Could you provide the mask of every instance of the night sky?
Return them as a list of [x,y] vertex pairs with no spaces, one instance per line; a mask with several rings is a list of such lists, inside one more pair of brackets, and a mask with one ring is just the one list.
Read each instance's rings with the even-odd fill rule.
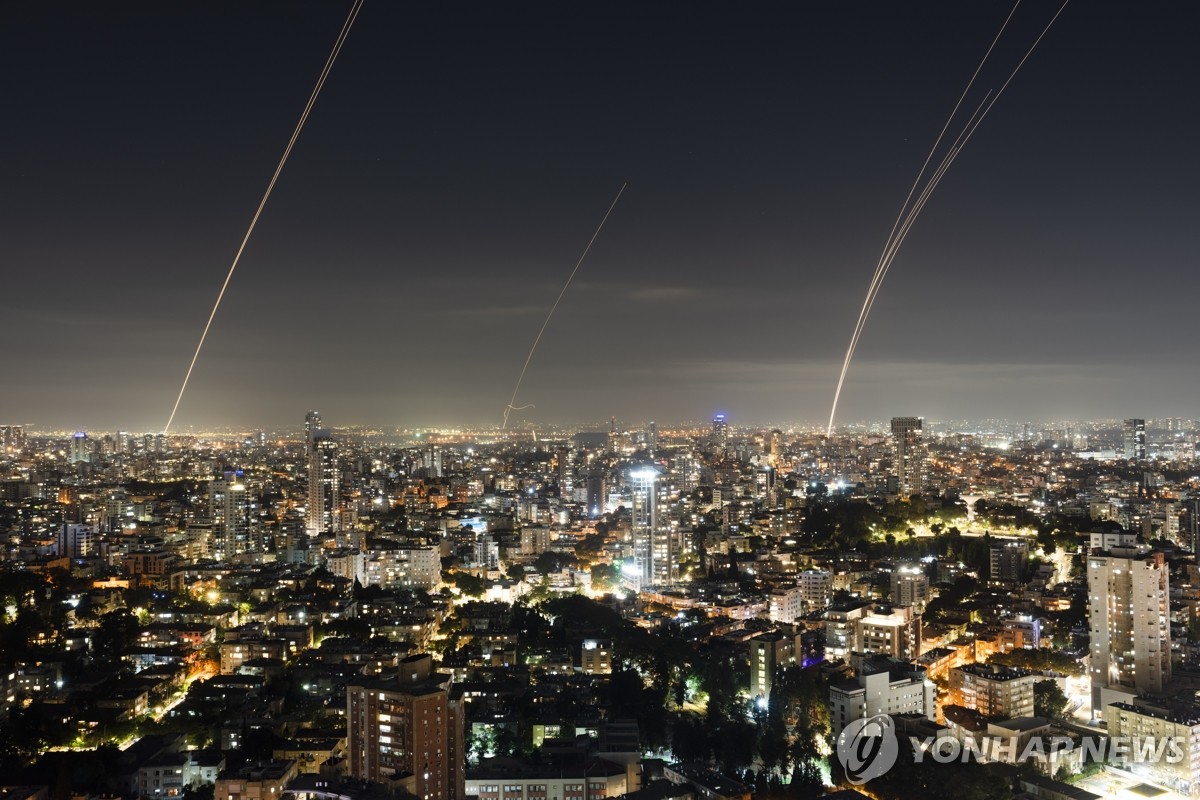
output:
[[[535,332],[622,182],[629,185],[533,356],[511,424],[705,419],[722,410],[736,424],[824,423],[850,332],[887,233],[933,138],[1011,6],[1007,2],[579,3],[408,3],[367,0],[233,279],[172,429],[297,424],[315,407],[331,425],[498,425]],[[897,257],[861,341],[838,412],[842,422],[915,414],[937,419],[1199,416],[1196,232],[1200,227],[1197,5],[1073,1],[953,165]],[[4,108],[0,120],[0,334],[4,342],[0,423],[133,431],[162,429],[223,276],[349,8],[349,2],[28,3],[0,26]],[[996,89],[1060,4],[1024,0],[979,84]]]

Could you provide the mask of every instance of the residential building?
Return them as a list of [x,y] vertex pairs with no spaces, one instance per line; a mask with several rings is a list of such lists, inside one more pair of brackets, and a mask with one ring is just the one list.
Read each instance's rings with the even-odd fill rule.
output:
[[[1140,700],[1133,703],[1118,702],[1107,707],[1105,717],[1110,738],[1128,737],[1131,754],[1153,754],[1150,759],[1138,757],[1135,763],[1124,765],[1183,796],[1196,796],[1200,791],[1200,707],[1190,703],[1169,708]],[[1162,745],[1172,741],[1179,745],[1174,750]]]
[[1114,547],[1106,551],[1094,551],[1087,557],[1089,622],[1093,713],[1101,716],[1108,703],[1105,689],[1124,694],[1161,694],[1172,675],[1168,567],[1161,552],[1154,552],[1141,545]]
[[796,637],[779,632],[768,632],[755,637],[749,641],[750,655],[750,697],[765,708],[778,671],[785,667],[795,663]]
[[833,737],[835,738],[849,722],[882,714],[918,714],[932,721],[936,710],[936,685],[927,678],[924,668],[891,659],[879,659],[863,662],[856,679],[830,685],[830,718]]
[[433,660],[427,653],[401,660],[396,676],[376,679],[360,678],[347,685],[347,749],[349,753],[349,773],[353,778],[381,782],[413,775],[414,794],[427,800],[464,800],[464,771],[465,757],[461,701],[451,693],[450,676],[433,672]]
[[1034,685],[1045,677],[1035,672],[1019,668],[989,664],[969,664],[953,668],[949,672],[949,693],[948,704],[959,706],[976,711],[985,717],[994,719],[1005,718],[1029,717],[1034,715]]

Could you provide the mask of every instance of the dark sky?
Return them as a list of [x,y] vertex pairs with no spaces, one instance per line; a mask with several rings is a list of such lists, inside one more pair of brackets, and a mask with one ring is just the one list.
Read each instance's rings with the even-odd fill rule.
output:
[[[623,180],[630,184],[550,325],[523,385],[513,423],[706,419],[721,409],[736,423],[824,422],[855,318],[890,225],[945,117],[1010,8],[1008,2],[546,3],[408,3],[368,0],[234,276],[173,428],[297,423],[314,407],[332,424],[417,425],[498,423],[536,330]],[[890,271],[851,368],[838,420],[886,418],[1200,416],[1194,241],[1200,217],[1197,7],[1191,3],[1073,1],[1012,83],[930,200]],[[0,422],[130,431],[162,429],[223,276],[348,10],[348,2],[31,3],[0,26],[4,107],[0,119],[0,333],[4,347]],[[1024,0],[979,85],[997,89],[1059,3]]]

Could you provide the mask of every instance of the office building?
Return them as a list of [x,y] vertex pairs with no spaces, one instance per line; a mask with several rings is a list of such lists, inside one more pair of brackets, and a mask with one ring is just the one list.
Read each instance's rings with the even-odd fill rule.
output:
[[79,431],[73,434],[70,446],[70,450],[69,459],[71,464],[91,462],[91,444],[86,432]]
[[1126,460],[1142,461],[1146,459],[1146,444],[1145,419],[1130,418],[1123,421],[1123,454]]
[[26,441],[23,426],[17,425],[0,425],[0,446],[5,454],[12,455],[18,454],[24,449]]
[[925,448],[922,436],[923,418],[917,417],[896,417],[891,419],[891,428],[893,439],[893,469],[897,484],[897,493],[904,498],[923,491],[925,468]]
[[317,431],[322,429],[321,415],[316,411],[308,411],[305,417],[305,428],[306,447],[307,451],[311,453],[313,439]]
[[722,450],[727,447],[729,439],[729,432],[727,419],[725,413],[716,414],[712,422],[712,441],[715,448]]
[[608,498],[605,474],[603,470],[596,468],[588,469],[586,480],[586,501],[587,513],[590,518],[597,518],[605,512]]

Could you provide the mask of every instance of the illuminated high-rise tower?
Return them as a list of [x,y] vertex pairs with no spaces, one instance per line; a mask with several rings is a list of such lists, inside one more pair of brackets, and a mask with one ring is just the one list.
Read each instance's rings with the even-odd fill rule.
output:
[[772,429],[766,436],[764,442],[764,446],[768,459],[768,463],[774,468],[778,468],[782,462],[783,446],[783,434],[781,430],[777,429]]
[[922,437],[923,417],[896,417],[891,420],[894,451],[894,469],[898,484],[898,493],[904,498],[921,492],[924,486],[925,449]]
[[307,452],[311,453],[314,433],[322,427],[320,414],[316,411],[308,411],[305,417],[305,431]]
[[723,449],[728,445],[729,432],[727,419],[725,413],[719,413],[714,416],[712,423],[712,438],[715,447]]
[[596,518],[604,513],[607,502],[607,484],[604,470],[598,467],[592,467],[587,471],[586,484],[586,495],[587,513],[590,518]]
[[308,486],[307,531],[311,535],[341,530],[340,505],[340,474],[338,462],[338,446],[328,430],[316,427],[312,432],[308,466]]
[[677,556],[670,525],[660,519],[659,508],[658,484],[660,477],[659,470],[651,466],[641,466],[633,469],[629,474],[632,498],[631,521],[631,532],[636,570],[627,570],[627,574],[636,581],[637,589],[647,585],[669,585],[674,581]]
[[1146,460],[1145,419],[1130,418],[1124,420],[1123,429],[1123,451],[1125,459],[1137,461]]
[[7,454],[14,454],[19,452],[24,448],[25,442],[23,427],[18,425],[4,425],[0,427],[0,445]]
[[1172,675],[1171,654],[1169,569],[1163,554],[1136,543],[1133,534],[1093,534],[1087,563],[1089,636],[1094,714],[1103,714],[1111,698],[1139,694],[1161,694]]
[[90,443],[86,432],[75,432],[71,440],[70,461],[72,463],[89,462],[91,458]]
[[209,515],[214,524],[214,532],[221,549],[222,559],[229,559],[236,555],[257,549],[252,534],[252,513],[250,496],[241,471],[230,471],[209,482]]

